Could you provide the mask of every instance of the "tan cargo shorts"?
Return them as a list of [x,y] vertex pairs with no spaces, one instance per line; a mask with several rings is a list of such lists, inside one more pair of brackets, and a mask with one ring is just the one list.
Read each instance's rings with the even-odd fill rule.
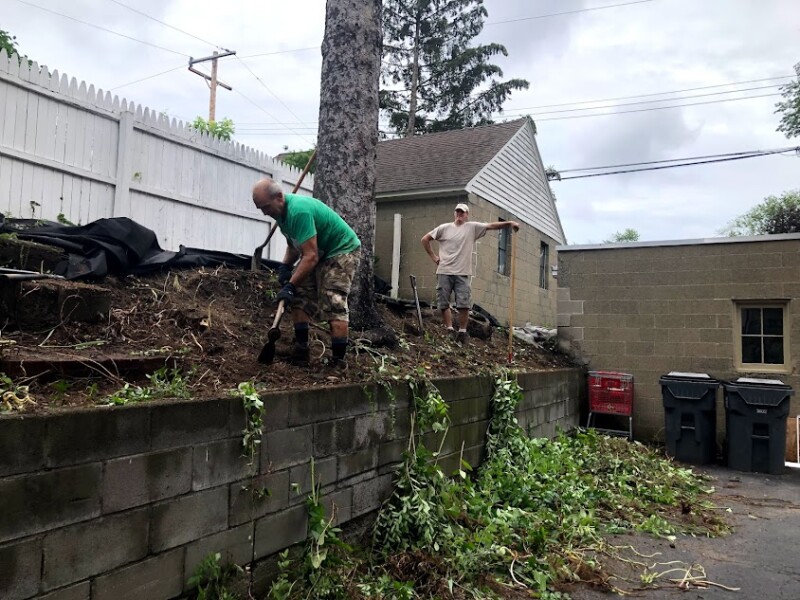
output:
[[313,319],[329,320],[349,321],[348,298],[355,272],[360,262],[361,248],[350,253],[338,255],[322,261],[318,264],[310,276],[298,287],[295,307],[299,308]]
[[469,283],[469,276],[461,275],[451,275],[439,274],[437,277],[437,305],[440,310],[450,306],[450,296],[454,291],[455,297],[456,307],[460,309],[467,308],[471,308],[471,291]]

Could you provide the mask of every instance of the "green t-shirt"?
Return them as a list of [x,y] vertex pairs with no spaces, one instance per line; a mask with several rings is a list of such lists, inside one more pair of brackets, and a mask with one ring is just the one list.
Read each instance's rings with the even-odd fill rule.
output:
[[294,194],[285,194],[286,204],[286,217],[277,220],[282,232],[294,247],[298,248],[312,237],[317,236],[317,243],[320,260],[327,259],[338,255],[350,253],[360,247],[361,243],[354,231],[336,212],[319,200],[311,197]]

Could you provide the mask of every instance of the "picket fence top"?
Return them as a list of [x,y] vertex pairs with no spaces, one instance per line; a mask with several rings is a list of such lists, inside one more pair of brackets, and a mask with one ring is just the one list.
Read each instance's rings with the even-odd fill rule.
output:
[[50,71],[48,67],[15,54],[10,57],[5,49],[0,49],[0,79],[20,82],[25,89],[40,89],[47,92],[50,97],[62,97],[91,110],[96,110],[113,115],[118,120],[122,113],[129,112],[133,114],[136,123],[182,139],[195,145],[202,146],[226,157],[253,164],[270,171],[279,170],[295,178],[300,178],[301,170],[271,157],[261,151],[234,141],[226,141],[193,128],[191,124],[170,116],[161,111],[157,111],[112,94],[84,81],[78,82],[76,78],[60,73],[56,70]]

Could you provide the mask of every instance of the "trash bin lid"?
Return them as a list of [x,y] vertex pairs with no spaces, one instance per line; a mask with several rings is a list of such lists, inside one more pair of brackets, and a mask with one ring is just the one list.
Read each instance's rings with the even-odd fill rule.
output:
[[684,372],[673,371],[669,373],[666,376],[680,378],[703,379],[712,379],[708,374],[704,373]]
[[727,404],[729,395],[736,394],[748,405],[777,407],[785,400],[794,395],[794,391],[791,387],[776,379],[766,379],[742,377],[732,382],[723,382]]
[[778,386],[789,387],[780,380],[776,379],[763,379],[759,378],[739,377],[735,383],[746,384],[760,385],[771,386]]
[[711,377],[705,373],[683,372],[673,371],[660,377],[659,382],[663,384],[664,383],[673,381],[676,382],[692,382],[710,384],[719,384],[719,380]]

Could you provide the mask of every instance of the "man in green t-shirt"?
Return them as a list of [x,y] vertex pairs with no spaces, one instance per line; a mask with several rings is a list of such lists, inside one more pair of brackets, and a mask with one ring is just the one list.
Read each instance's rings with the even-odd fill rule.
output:
[[330,324],[332,352],[332,366],[343,367],[348,338],[349,317],[348,298],[354,274],[360,261],[361,243],[356,234],[338,214],[322,202],[311,197],[285,193],[276,182],[268,178],[260,180],[254,187],[252,194],[254,206],[275,220],[289,243],[279,271],[279,283],[283,286],[277,296],[277,301],[284,300],[287,306],[291,306],[295,332],[295,346],[291,361],[298,365],[307,365],[309,360],[309,324],[318,312]]

